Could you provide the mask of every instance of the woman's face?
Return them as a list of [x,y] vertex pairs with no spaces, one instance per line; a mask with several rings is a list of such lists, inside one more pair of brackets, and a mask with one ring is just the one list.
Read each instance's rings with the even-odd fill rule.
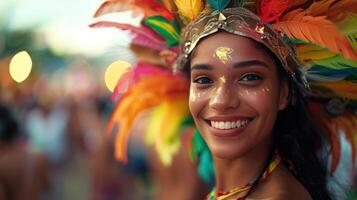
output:
[[219,32],[202,40],[195,49],[191,58],[191,78],[189,108],[197,126],[202,135],[214,156],[229,159],[233,159],[241,156],[265,144],[270,144],[271,134],[276,118],[278,110],[284,109],[287,104],[288,87],[285,81],[279,81],[275,62],[264,49],[260,49],[253,40],[243,37],[223,32]]

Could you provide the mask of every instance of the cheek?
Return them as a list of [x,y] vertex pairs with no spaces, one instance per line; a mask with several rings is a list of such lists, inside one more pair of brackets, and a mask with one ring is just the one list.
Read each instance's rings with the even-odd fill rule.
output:
[[205,91],[200,91],[191,86],[190,85],[189,102],[189,108],[191,113],[193,117],[196,117],[198,114],[203,108],[207,102],[207,92]]
[[254,109],[259,115],[268,115],[271,109],[275,109],[277,105],[278,96],[278,92],[272,89],[272,88],[271,84],[266,84],[268,85],[262,87],[249,89],[241,89],[238,94],[240,99],[241,99],[241,102],[246,104],[250,107]]

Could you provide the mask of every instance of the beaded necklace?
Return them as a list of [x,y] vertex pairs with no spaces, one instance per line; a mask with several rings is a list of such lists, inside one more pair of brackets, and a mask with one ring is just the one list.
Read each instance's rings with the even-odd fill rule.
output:
[[216,191],[216,189],[213,189],[209,194],[206,199],[207,200],[224,200],[228,199],[228,198],[243,192],[247,192],[247,193],[244,197],[240,197],[236,200],[240,200],[246,197],[252,188],[257,184],[262,181],[274,171],[280,163],[281,162],[281,158],[277,155],[274,156],[274,157],[266,168],[261,175],[257,178],[251,181],[246,185],[242,187],[238,187],[233,189],[229,191]]

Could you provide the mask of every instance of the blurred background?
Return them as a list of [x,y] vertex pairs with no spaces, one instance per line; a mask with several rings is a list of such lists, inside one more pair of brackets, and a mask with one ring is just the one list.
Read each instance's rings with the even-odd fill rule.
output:
[[[8,130],[1,133],[0,152],[0,176],[5,182],[0,181],[0,200],[17,199],[13,194],[24,193],[19,199],[151,199],[154,191],[150,184],[142,151],[138,147],[132,156],[135,161],[125,166],[113,161],[111,141],[104,137],[107,120],[113,108],[110,96],[116,82],[124,65],[131,65],[136,61],[128,49],[130,38],[127,32],[109,28],[101,29],[91,29],[88,25],[94,22],[93,16],[95,11],[103,1],[99,0],[73,0],[69,1],[49,0],[0,0],[0,103],[11,109],[11,114],[19,124],[15,134]],[[129,13],[111,15],[134,24],[140,20],[131,18]],[[124,59],[127,63],[116,61]]]

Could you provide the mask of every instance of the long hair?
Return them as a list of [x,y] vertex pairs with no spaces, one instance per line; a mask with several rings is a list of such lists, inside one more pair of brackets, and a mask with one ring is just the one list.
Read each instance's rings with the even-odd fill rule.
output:
[[328,165],[328,156],[322,154],[325,145],[327,140],[321,130],[318,129],[314,122],[308,109],[308,99],[300,91],[297,85],[287,77],[289,77],[284,69],[276,61],[279,79],[287,81],[289,85],[289,89],[290,103],[286,108],[278,113],[273,133],[275,149],[276,149],[286,165],[299,182],[306,188],[314,200],[328,200],[332,199],[327,187]]

